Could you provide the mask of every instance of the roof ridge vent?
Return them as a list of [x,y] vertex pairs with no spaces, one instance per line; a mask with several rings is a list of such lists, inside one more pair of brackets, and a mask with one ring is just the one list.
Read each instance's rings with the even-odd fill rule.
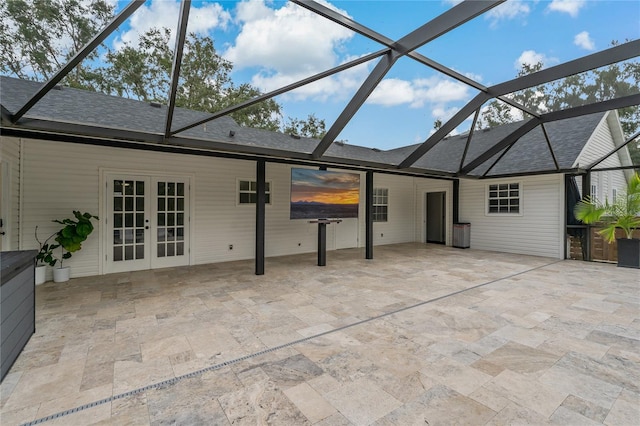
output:
[[149,105],[152,107],[157,108],[161,108],[162,104],[158,102],[149,102]]
[[370,149],[372,149],[372,151],[376,152],[380,152],[382,151],[378,148],[374,147]]
[[300,139],[301,137],[299,135],[295,134],[291,133],[293,134],[289,134],[290,137],[294,139]]
[[54,86],[53,89],[54,90],[59,90],[59,91],[63,90],[63,86],[58,84]]
[[346,144],[342,141],[334,141],[334,145],[335,144],[342,147],[343,146]]

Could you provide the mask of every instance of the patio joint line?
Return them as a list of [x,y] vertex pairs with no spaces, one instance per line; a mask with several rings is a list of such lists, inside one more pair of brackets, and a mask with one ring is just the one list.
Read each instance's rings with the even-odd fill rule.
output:
[[504,280],[508,279],[533,271],[562,262],[564,260],[559,260],[522,271],[450,293],[407,306],[330,330],[269,348],[231,360],[226,361],[189,373],[112,396],[96,401],[72,408],[41,418],[23,424],[22,426],[28,426],[37,425],[52,420],[60,418],[101,405],[154,389],[160,389],[179,382],[185,379],[197,377],[207,372],[219,370],[221,368],[233,365],[245,360],[256,357],[302,343],[340,331],[379,319],[454,296]]

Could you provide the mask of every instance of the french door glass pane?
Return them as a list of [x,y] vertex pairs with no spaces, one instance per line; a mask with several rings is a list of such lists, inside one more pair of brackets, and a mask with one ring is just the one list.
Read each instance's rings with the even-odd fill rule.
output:
[[122,261],[144,259],[145,225],[144,221],[145,213],[145,204],[144,200],[145,186],[145,180],[123,180],[115,179],[113,182],[113,242],[113,261],[116,262]]
[[179,243],[176,245],[175,241],[184,241],[185,211],[185,184],[182,182],[166,182],[158,182],[157,205],[157,236],[156,253],[157,257],[171,257],[184,255],[184,243]]

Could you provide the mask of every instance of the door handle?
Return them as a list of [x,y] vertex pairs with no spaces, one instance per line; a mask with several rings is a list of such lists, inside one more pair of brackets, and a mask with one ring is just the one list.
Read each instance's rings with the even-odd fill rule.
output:
[[148,231],[149,227],[150,226],[145,226],[145,230],[146,228]]
[[6,234],[3,230],[1,233],[0,231],[0,235],[5,235]]

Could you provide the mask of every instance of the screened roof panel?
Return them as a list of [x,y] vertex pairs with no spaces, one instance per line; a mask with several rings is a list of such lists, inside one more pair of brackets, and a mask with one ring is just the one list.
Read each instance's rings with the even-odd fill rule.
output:
[[[192,3],[187,30],[196,34],[183,39],[175,29],[181,4],[172,0],[148,0],[127,20],[118,22],[119,33],[99,35],[105,47],[81,67],[110,67],[106,60],[117,57],[126,43],[135,48],[136,38],[154,25],[175,28],[170,34],[164,34],[163,67],[171,61],[175,43],[185,44],[181,71],[164,69],[158,84],[140,94],[127,68],[116,69],[109,77],[130,77],[128,85],[114,88],[113,84],[90,89],[142,100],[146,103],[106,96],[97,108],[91,104],[97,95],[66,88],[56,93],[50,89],[66,74],[54,77],[37,95],[39,87],[3,90],[3,122],[13,127],[27,126],[29,116],[159,134],[164,143],[172,143],[172,138],[212,138],[212,129],[219,129],[214,139],[242,146],[264,146],[321,161],[323,157],[348,158],[405,168],[457,173],[462,165],[462,173],[486,170],[492,159],[509,150],[492,169],[505,173],[520,161],[520,146],[532,147],[541,158],[521,166],[520,170],[548,168],[549,144],[559,143],[555,138],[539,138],[539,120],[552,129],[562,116],[576,123],[575,116],[604,110],[594,102],[613,99],[612,108],[631,105],[636,108],[639,92],[637,81],[640,11],[633,2],[547,2],[510,0],[491,9],[498,1],[431,2],[395,1],[360,2],[252,1],[251,2]],[[266,112],[270,128],[284,129],[290,119],[304,120],[311,116],[324,121],[328,134],[319,140],[300,138],[299,145],[287,135],[253,129],[235,133],[244,137],[230,140],[226,127],[242,129],[242,114],[261,105],[256,102],[277,103],[282,115]],[[508,121],[534,117],[537,124],[508,149],[509,132],[523,124],[513,123],[475,133],[462,160],[474,113],[497,97],[507,102],[493,101],[512,114]],[[357,66],[302,86],[300,81],[375,52],[387,53]],[[615,93],[599,93],[589,85],[604,75]],[[559,167],[567,167],[574,153],[560,142]],[[165,119],[172,116],[168,99],[177,94],[177,107],[169,131],[165,131]],[[534,67],[534,76],[514,78],[524,63]],[[622,121],[626,134],[634,125],[634,114]],[[633,40],[617,48],[608,48],[611,40]],[[154,63],[147,61],[151,68],[141,76],[154,80]],[[553,93],[569,92],[564,101],[554,102]],[[131,8],[123,2],[116,2],[116,12]],[[577,112],[575,105],[591,105],[587,112]],[[583,72],[594,63],[601,68],[595,72]],[[609,72],[612,68],[627,72],[630,77]],[[203,46],[193,45],[191,37],[205,41]],[[613,68],[602,64],[624,60]],[[65,84],[76,84],[71,73]],[[150,106],[147,101],[157,101],[160,106]],[[65,70],[78,65],[74,59]],[[387,69],[375,64],[389,62]],[[127,111],[136,104],[140,111]],[[603,20],[616,25],[602,25]],[[210,64],[219,61],[217,69]]]

